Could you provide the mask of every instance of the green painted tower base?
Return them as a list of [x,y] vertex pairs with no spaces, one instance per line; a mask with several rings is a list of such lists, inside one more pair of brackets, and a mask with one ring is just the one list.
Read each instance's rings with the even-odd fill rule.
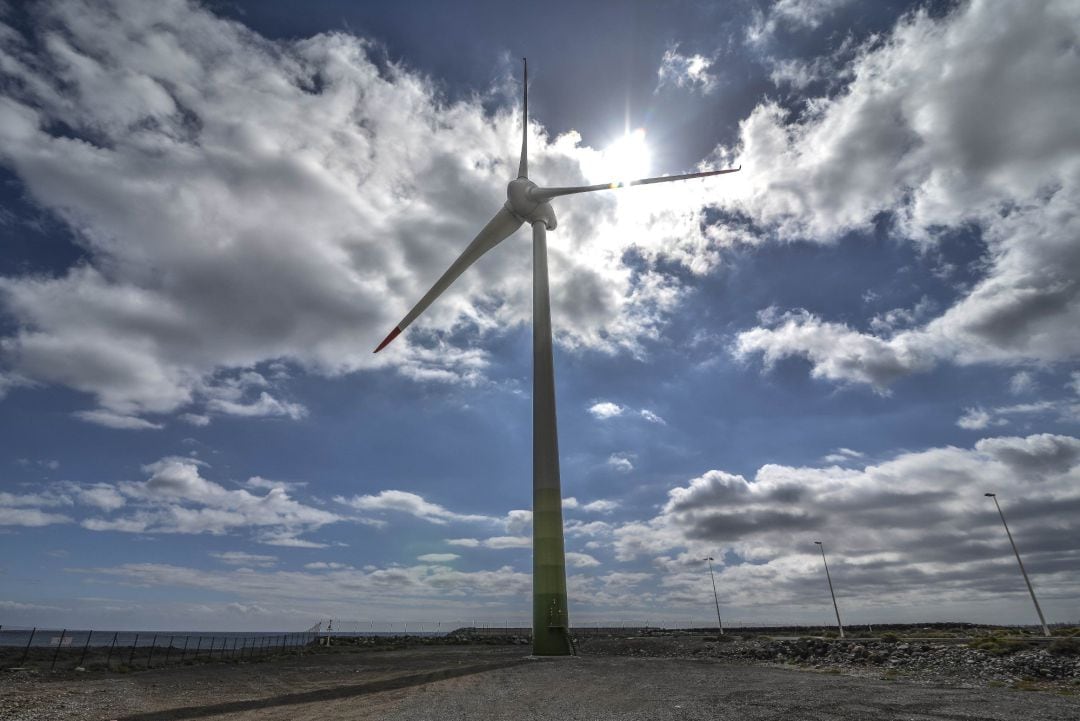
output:
[[546,226],[543,220],[533,222],[533,351],[534,371],[533,408],[533,654],[539,656],[559,656],[572,654],[568,623],[561,487],[559,466],[546,245]]

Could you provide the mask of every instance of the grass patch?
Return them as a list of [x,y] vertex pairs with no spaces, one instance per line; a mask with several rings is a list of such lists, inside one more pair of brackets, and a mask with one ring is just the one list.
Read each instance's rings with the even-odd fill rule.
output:
[[1022,641],[1011,639],[992,636],[974,640],[969,643],[967,647],[978,650],[997,656],[1001,656],[1010,655],[1026,648],[1028,645]]

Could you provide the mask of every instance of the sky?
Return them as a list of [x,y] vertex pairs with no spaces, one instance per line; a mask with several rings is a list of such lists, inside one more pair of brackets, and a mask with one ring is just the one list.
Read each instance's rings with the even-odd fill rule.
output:
[[525,228],[490,251],[383,353],[371,352],[503,203],[521,146],[520,56],[529,57],[530,173],[539,184],[567,185],[740,166],[736,175],[556,199],[559,226],[548,237],[571,622],[707,622],[715,610],[705,557],[714,556],[720,610],[728,623],[830,623],[832,610],[816,540],[822,540],[846,623],[948,621],[1034,623],[1037,619],[988,491],[997,493],[1049,622],[1080,621],[1080,124],[1080,5],[1069,0],[856,3],[849,0],[553,2],[519,11],[506,2],[410,3],[82,0],[0,3],[0,624],[87,628],[302,630],[318,620],[449,622],[466,619],[527,624],[531,606],[531,253]]

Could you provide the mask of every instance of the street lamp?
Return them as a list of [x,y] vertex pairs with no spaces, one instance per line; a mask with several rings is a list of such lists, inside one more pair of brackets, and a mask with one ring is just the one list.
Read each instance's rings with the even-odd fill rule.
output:
[[1052,636],[1050,632],[1030,581],[1022,562],[1020,555],[1006,522],[1001,508],[995,493],[985,493],[984,495],[993,499],[1018,563],[1028,590],[1033,602],[1039,618],[1043,633],[1047,637]]
[[719,629],[719,634],[723,636],[724,632],[720,612],[716,587],[714,573],[713,575],[712,561],[715,559],[711,556],[704,558],[708,563],[714,596],[714,600],[716,607]]
[[826,560],[823,545],[821,541],[814,541],[821,551],[827,577],[827,579],[837,621],[840,639],[845,637],[845,636],[843,627],[841,621],[837,603]]

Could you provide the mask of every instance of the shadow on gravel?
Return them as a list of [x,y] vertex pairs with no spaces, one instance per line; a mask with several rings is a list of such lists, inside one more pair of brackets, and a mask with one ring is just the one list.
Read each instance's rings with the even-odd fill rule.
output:
[[443,680],[487,672],[524,663],[524,658],[505,661],[413,674],[380,681],[342,686],[260,699],[225,702],[201,706],[188,707],[141,713],[121,717],[116,721],[169,721],[202,718],[223,714],[355,697],[385,691],[412,687]]

